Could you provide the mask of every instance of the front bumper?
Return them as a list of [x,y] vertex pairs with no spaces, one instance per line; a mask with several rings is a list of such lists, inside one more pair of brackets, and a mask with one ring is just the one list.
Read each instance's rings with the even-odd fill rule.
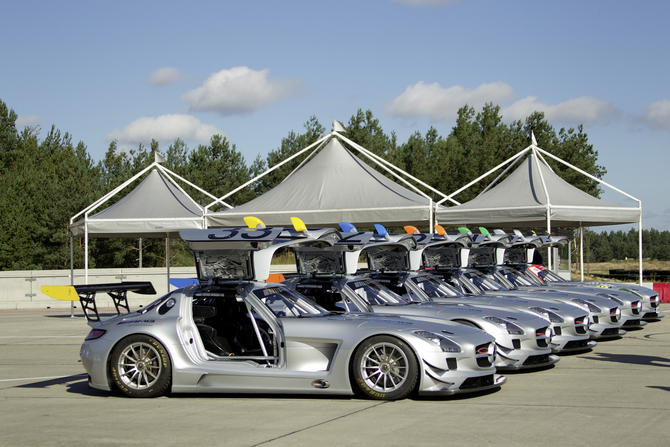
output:
[[556,354],[570,353],[586,351],[590,350],[597,346],[597,342],[592,340],[584,339],[577,339],[569,341],[561,346],[558,346],[552,349],[552,352]]
[[645,312],[643,317],[642,318],[643,321],[652,322],[657,321],[664,317],[665,315],[664,314],[660,314],[658,311],[654,310],[649,310],[645,309],[644,312]]
[[627,332],[623,330],[618,327],[610,327],[608,328],[597,328],[596,330],[590,329],[591,333],[590,338],[596,340],[602,340],[618,338],[624,336]]
[[444,383],[437,383],[433,386],[427,387],[423,387],[418,391],[418,395],[423,396],[444,396],[458,394],[484,391],[497,388],[506,383],[507,379],[505,376],[498,374],[489,374],[484,376],[465,377],[458,386],[446,387],[445,388]]
[[498,360],[496,363],[497,370],[502,371],[514,371],[526,369],[533,369],[547,367],[556,363],[561,359],[556,355],[549,354],[529,355],[522,360],[516,360],[510,361],[502,355],[499,350],[498,355]]

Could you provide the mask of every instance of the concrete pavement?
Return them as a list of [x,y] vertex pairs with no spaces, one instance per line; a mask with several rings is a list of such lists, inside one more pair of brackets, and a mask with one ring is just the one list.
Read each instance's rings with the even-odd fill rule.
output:
[[[389,446],[460,445],[546,445],[557,446],[668,445],[670,437],[670,318],[653,323],[620,339],[601,343],[591,352],[563,357],[554,368],[538,372],[507,374],[509,382],[499,390],[481,395],[444,398],[419,398],[387,403],[347,397],[333,398],[298,396],[173,395],[141,401],[87,388],[83,367],[78,361],[79,346],[89,329],[82,317],[70,318],[69,311],[0,311],[0,446],[59,446],[63,445],[110,446],[126,445],[325,446],[385,445]],[[663,304],[662,313],[670,314],[670,305]]]

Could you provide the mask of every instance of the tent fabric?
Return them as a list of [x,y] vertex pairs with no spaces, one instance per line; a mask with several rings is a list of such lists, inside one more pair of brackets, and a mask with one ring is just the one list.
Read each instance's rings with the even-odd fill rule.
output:
[[[113,205],[98,213],[87,218],[88,233],[89,237],[114,237],[143,238],[177,236],[180,229],[203,229],[203,209],[190,197],[177,187],[161,173],[154,168],[147,177],[133,190]],[[73,223],[70,227],[73,237],[84,237],[84,219]]]
[[[538,162],[535,156],[531,155],[502,182],[474,199],[461,205],[436,210],[437,221],[442,225],[470,225],[477,224],[504,228],[535,227],[547,227],[547,213],[549,212],[552,227],[593,226],[632,223],[639,222],[641,210],[637,208],[618,206],[596,198],[567,183],[551,170],[546,164]],[[542,183],[544,177],[548,198]]]
[[235,227],[244,226],[243,217],[252,215],[259,218],[268,226],[287,226],[291,224],[290,217],[298,217],[310,226],[336,226],[338,222],[346,221],[361,226],[370,226],[376,223],[384,225],[428,224],[430,217],[430,200],[392,181],[362,161],[348,150],[334,137],[329,142],[308,162],[278,185],[261,196],[233,209],[206,215],[208,227]]

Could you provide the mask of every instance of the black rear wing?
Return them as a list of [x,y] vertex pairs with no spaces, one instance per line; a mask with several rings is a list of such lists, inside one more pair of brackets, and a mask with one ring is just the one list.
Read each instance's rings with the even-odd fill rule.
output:
[[120,315],[123,308],[125,314],[130,312],[127,299],[127,293],[132,292],[145,295],[155,295],[156,292],[151,282],[146,281],[144,282],[129,282],[98,284],[67,286],[42,286],[41,292],[55,299],[67,301],[80,301],[83,310],[86,317],[89,322],[101,322],[95,299],[98,293],[106,293],[111,297],[116,309],[117,315]]

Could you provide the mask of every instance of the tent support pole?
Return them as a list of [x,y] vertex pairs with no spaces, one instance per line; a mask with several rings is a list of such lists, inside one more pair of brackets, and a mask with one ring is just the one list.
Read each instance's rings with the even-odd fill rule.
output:
[[166,254],[167,276],[167,290],[169,293],[170,289],[170,240],[169,233],[166,238]]
[[583,228],[580,222],[580,260],[581,278],[581,282],[584,282],[584,256],[583,249],[584,245],[583,240]]
[[[74,284],[74,273],[73,252],[73,237],[71,233],[70,234],[70,272],[71,284],[69,285],[73,286]],[[75,317],[74,316],[74,301],[71,301],[71,318]]]
[[[550,236],[551,234],[551,215],[549,205],[547,208],[547,231]],[[549,270],[553,271],[553,267],[552,256],[553,255],[551,247],[549,247],[548,252],[548,266]]]
[[642,241],[642,222],[641,213],[640,211],[640,216],[638,224],[638,228],[639,238],[638,242],[639,246],[639,282],[640,286],[642,286],[643,280],[643,274]]
[[432,198],[430,198],[429,205],[430,209],[429,220],[429,228],[428,232],[431,233],[434,231],[434,223],[433,202]]
[[85,253],[85,284],[88,285],[88,261],[89,255],[88,250],[89,246],[88,235],[88,226],[86,220],[85,222],[85,232],[84,230],[85,236],[85,247],[84,245]]

